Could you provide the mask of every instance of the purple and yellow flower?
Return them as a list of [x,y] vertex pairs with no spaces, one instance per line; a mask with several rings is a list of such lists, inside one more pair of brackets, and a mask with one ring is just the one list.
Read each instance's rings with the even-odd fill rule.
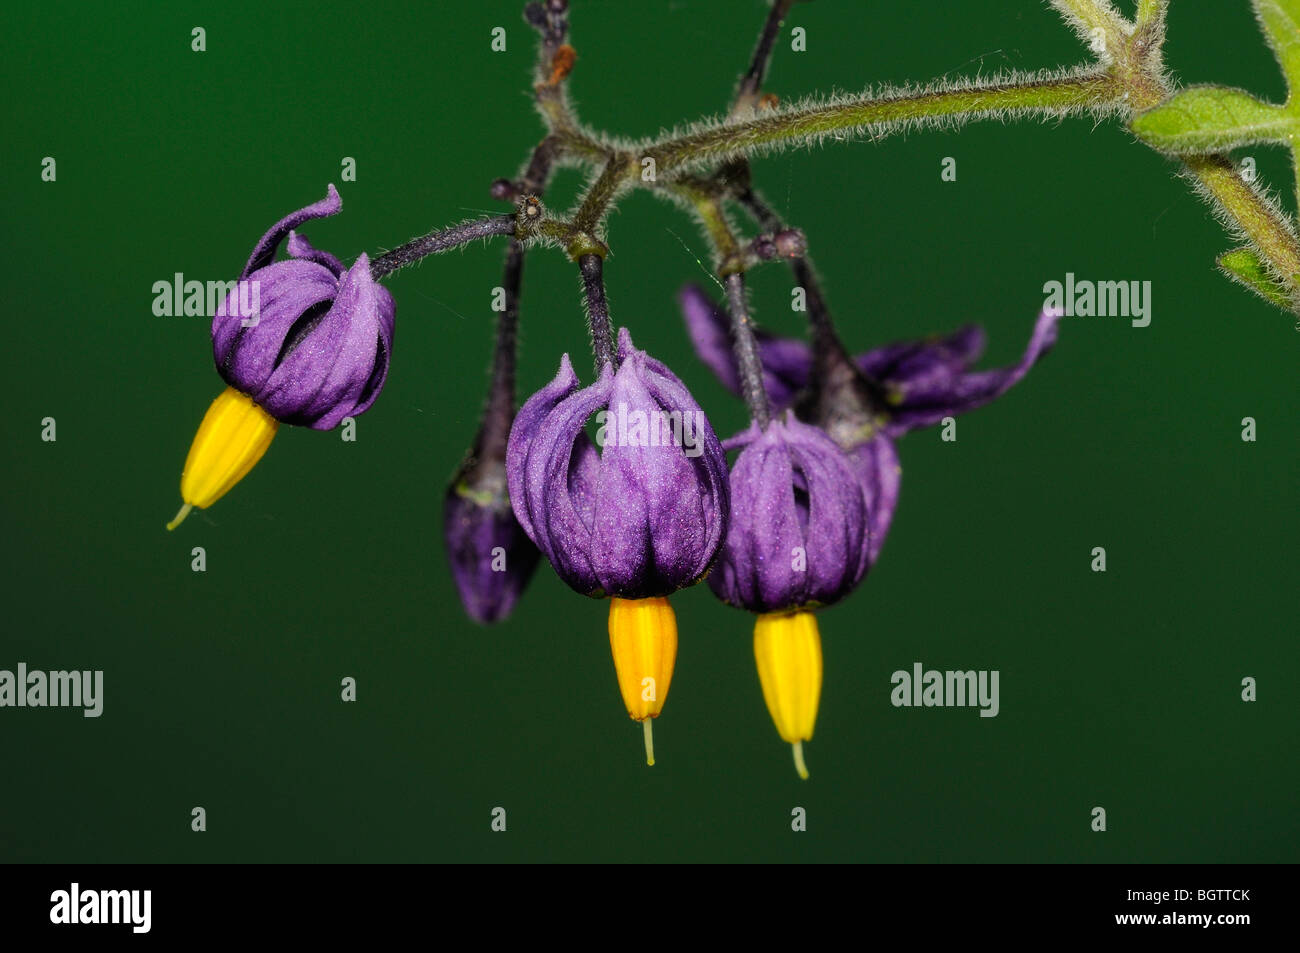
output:
[[[611,597],[610,640],[620,687],[630,717],[645,724],[648,760],[653,764],[649,722],[661,712],[673,668],[677,637],[675,619],[665,597],[700,580],[709,570],[725,537],[729,507],[725,455],[705,416],[684,385],[666,366],[635,347],[625,328],[618,337],[617,369],[606,363],[594,384],[582,387],[566,353],[555,378],[523,404],[512,428],[507,455],[509,495],[520,524],[565,582],[577,592],[594,598]],[[594,415],[598,428],[594,442],[585,429]]]
[[731,517],[727,540],[707,584],[725,602],[760,614],[833,604],[853,590],[868,569],[870,557],[869,500],[867,490],[848,456],[823,430],[802,422],[787,411],[762,430],[756,425],[725,443],[726,448],[741,450],[730,472]]
[[[897,505],[901,474],[894,440],[903,434],[986,404],[1016,384],[1056,341],[1058,313],[1042,312],[1021,361],[1009,367],[980,371],[969,369],[985,345],[982,329],[970,325],[946,337],[888,345],[852,358],[831,353],[820,363],[809,344],[756,332],[765,390],[777,416],[764,431],[755,426],[726,442],[727,449],[742,448],[731,472],[731,520],[728,539],[708,583],[722,601],[758,614],[754,636],[755,657],[766,704],[781,737],[793,745],[797,771],[807,778],[801,743],[812,738],[822,677],[821,641],[813,610],[831,604],[853,591],[878,556]],[[727,316],[697,287],[689,286],[679,295],[687,327],[699,357],[737,395],[742,389]]]
[[807,778],[802,745],[812,738],[822,679],[821,641],[813,609],[839,601],[858,584],[872,562],[870,498],[873,491],[854,462],[824,430],[801,422],[788,409],[762,429],[756,424],[724,445],[740,451],[730,473],[731,515],[727,539],[707,583],[722,601],[758,614],[754,632],[754,653],[766,704],[781,737],[792,745],[797,772]]
[[[206,508],[232,488],[264,454],[281,422],[326,431],[370,408],[383,386],[388,372],[394,329],[395,307],[389,292],[374,282],[365,253],[348,270],[331,254],[314,248],[293,230],[307,221],[336,214],[342,207],[337,191],[330,184],[325,198],[281,219],[259,240],[239,277],[239,287],[232,291],[215,314],[211,328],[216,369],[229,387],[212,403],[193,441],[181,478],[182,508],[167,528],[172,529],[195,507]],[[287,238],[289,260],[274,262],[279,246]],[[249,300],[258,302],[249,314]]]

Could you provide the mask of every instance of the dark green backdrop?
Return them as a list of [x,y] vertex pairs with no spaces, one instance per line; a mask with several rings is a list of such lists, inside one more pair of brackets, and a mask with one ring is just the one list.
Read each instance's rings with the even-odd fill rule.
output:
[[[285,428],[262,464],[224,500],[168,535],[184,453],[218,389],[205,319],[152,315],[155,280],[233,278],[268,224],[339,183],[345,212],[308,229],[313,242],[350,259],[497,206],[486,194],[493,177],[513,174],[541,133],[527,94],[534,41],[515,3],[36,4],[7,8],[0,46],[4,89],[5,348],[2,667],[104,669],[106,706],[98,721],[71,710],[0,709],[0,859],[28,861],[447,860],[1296,861],[1296,422],[1296,322],[1224,280],[1211,265],[1231,241],[1165,162],[1116,126],[1077,119],[839,143],[759,161],[757,181],[788,219],[806,229],[844,335],[855,348],[980,322],[989,332],[988,364],[1016,359],[1052,278],[1151,280],[1154,320],[1142,330],[1119,318],[1066,318],[1056,350],[1004,399],[959,421],[956,444],[928,429],[904,439],[901,506],[880,563],[853,598],[821,616],[827,671],[808,783],[800,783],[765,711],[753,669],[749,616],[721,607],[703,585],[674,599],[682,635],[677,674],[657,733],[659,765],[648,770],[615,688],[602,605],[574,596],[545,566],[508,624],[480,629],[463,618],[444,563],[439,512],[445,483],[473,434],[482,397],[503,245],[475,246],[389,279],[399,314],[391,380],[353,442]],[[930,4],[824,0],[795,8],[768,87],[783,96],[1076,62],[1081,46],[1037,0]],[[759,1],[573,2],[574,96],[589,124],[634,137],[718,110],[748,56],[764,11]],[[690,354],[672,296],[708,256],[692,224],[674,208],[638,192],[611,218],[607,278],[615,319],[681,374],[724,434],[743,424],[743,412]],[[1275,100],[1285,91],[1244,1],[1173,5],[1168,55],[1181,80],[1236,83]],[[587,368],[575,268],[547,250],[531,256],[525,277],[521,389],[547,381],[566,348]],[[1001,670],[1001,714],[891,708],[889,674],[912,665]],[[793,334],[786,273],[776,266],[754,276],[756,316]],[[1259,150],[1260,171],[1290,196],[1285,157]],[[552,198],[567,204],[580,182],[566,172]],[[790,52],[791,25],[807,28],[808,52]],[[1090,572],[1092,547],[1107,548],[1108,572]],[[191,546],[206,547],[207,573],[191,572]],[[358,679],[358,702],[340,701],[342,677]],[[340,182],[341,157],[357,159],[357,182]],[[958,181],[940,182],[942,157],[957,158]],[[508,832],[489,830],[493,807],[508,809]],[[792,807],[807,808],[807,833],[790,831]],[[507,52],[490,51],[490,29],[507,28]],[[1240,440],[1242,417],[1258,420],[1258,442]],[[191,52],[191,27],[207,29],[207,52]],[[1244,676],[1258,679],[1258,702],[1240,700]],[[57,182],[41,182],[42,157],[57,158]],[[208,831],[190,831],[194,805],[207,809]],[[1092,807],[1107,809],[1108,831],[1090,830]],[[39,439],[45,416],[57,418],[57,443]]]

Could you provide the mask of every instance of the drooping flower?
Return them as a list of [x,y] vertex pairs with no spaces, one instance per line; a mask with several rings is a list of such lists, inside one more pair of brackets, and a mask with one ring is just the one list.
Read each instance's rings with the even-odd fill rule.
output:
[[[666,366],[635,347],[625,328],[619,334],[617,372],[607,363],[595,384],[582,388],[566,353],[556,377],[522,406],[512,428],[507,456],[510,496],[518,521],[567,584],[585,596],[636,599],[664,596],[699,581],[710,568],[723,539],[728,510],[725,457],[718,439],[687,389]],[[593,414],[600,426],[594,442],[584,428]]]
[[[900,435],[988,403],[1014,385],[1055,341],[1059,314],[1046,311],[1039,317],[1022,361],[1009,367],[984,371],[969,370],[983,349],[983,331],[970,325],[944,338],[888,345],[850,359],[829,334],[818,354],[806,343],[756,332],[765,392],[779,416],[762,432],[756,426],[727,442],[727,448],[744,447],[731,472],[732,510],[728,539],[709,583],[723,601],[757,613],[753,647],[765,701],[780,736],[792,745],[798,774],[807,778],[801,744],[812,737],[822,679],[821,637],[812,610],[848,595],[879,555],[897,504],[901,472],[894,440]],[[733,393],[742,393],[728,318],[698,287],[689,286],[679,295],[688,330],[699,356]]]
[[781,737],[792,745],[798,774],[808,777],[801,745],[812,738],[822,678],[820,633],[812,610],[838,601],[859,584],[872,559],[870,496],[875,490],[855,463],[825,431],[801,422],[788,409],[762,429],[756,424],[724,445],[740,451],[730,473],[731,513],[727,539],[708,581],[713,592],[726,603],[757,613],[754,634],[755,658],[766,705]]
[[[330,184],[325,198],[281,219],[259,240],[233,289],[213,317],[212,331],[215,366],[229,387],[209,408],[191,447],[180,482],[184,506],[167,528],[172,529],[195,507],[209,507],[246,474],[267,449],[280,422],[326,431],[370,408],[386,381],[394,330],[395,307],[389,292],[374,282],[365,253],[348,270],[330,253],[316,249],[293,230],[307,221],[336,214],[342,207],[337,191]],[[280,244],[288,237],[289,260],[273,262]]]
[[730,473],[731,513],[728,537],[707,584],[727,604],[762,613],[833,604],[851,591],[866,573],[870,555],[869,506],[867,491],[849,458],[823,430],[802,422],[787,411],[762,430],[756,425],[726,443],[726,448],[741,450]]
[[[725,537],[729,505],[725,456],[716,435],[687,389],[666,366],[635,347],[626,328],[618,337],[617,369],[606,363],[595,384],[582,388],[566,353],[555,378],[523,404],[512,428],[507,455],[509,495],[521,526],[569,586],[585,596],[611,598],[609,634],[620,690],[630,717],[645,725],[647,762],[653,764],[649,719],[659,716],[669,687],[677,644],[676,620],[665,596],[699,581],[708,572]],[[585,430],[592,417],[599,424],[594,442]]]
[[731,513],[727,539],[707,583],[723,602],[756,613],[754,652],[765,701],[781,737],[792,745],[798,774],[807,777],[801,745],[812,738],[822,678],[820,635],[813,610],[840,600],[859,584],[873,558],[871,494],[879,490],[865,479],[862,469],[823,429],[801,422],[788,409],[762,429],[756,424],[724,445],[729,449],[741,449],[730,473]]

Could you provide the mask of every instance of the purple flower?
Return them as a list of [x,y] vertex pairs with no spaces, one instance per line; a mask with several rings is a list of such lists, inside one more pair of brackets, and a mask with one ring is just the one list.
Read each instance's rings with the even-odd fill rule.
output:
[[861,580],[872,560],[867,468],[855,462],[822,429],[800,422],[788,411],[761,431],[756,424],[726,443],[728,449],[742,448],[730,473],[731,515],[726,544],[707,582],[716,595],[725,602],[757,613],[831,604],[849,593]]
[[475,621],[486,624],[507,618],[536,567],[540,553],[521,528],[511,508],[506,491],[506,471],[503,463],[493,461],[489,467],[480,467],[452,481],[444,501],[444,538],[454,581],[466,612]]
[[[566,353],[555,378],[523,404],[511,431],[507,456],[509,495],[520,524],[568,585],[584,595],[636,599],[663,596],[698,581],[709,569],[725,536],[728,507],[725,457],[720,443],[688,390],[666,366],[634,347],[627,329],[619,331],[617,372],[606,363],[596,383],[582,389]],[[585,426],[594,413],[599,429],[594,443],[588,436]]]
[[[985,340],[983,329],[970,324],[946,336],[891,344],[857,355],[852,361],[881,397],[877,410],[883,432],[894,437],[985,405],[1014,386],[1055,342],[1060,313],[1044,309],[1038,318],[1022,360],[1008,367],[979,371],[968,369],[983,351]],[[688,285],[679,296],[689,334],[700,358],[731,391],[740,394],[739,381],[725,314],[715,306],[700,288]],[[767,393],[776,411],[793,405],[812,380],[813,356],[811,346],[797,339],[779,338],[759,331],[758,336]]]
[[[229,295],[212,323],[213,353],[218,372],[228,384],[243,393],[281,422],[329,431],[346,417],[359,415],[371,406],[384,384],[389,366],[394,328],[395,306],[387,290],[373,282],[368,257],[363,253],[349,270],[332,255],[315,249],[292,230],[309,220],[337,214],[342,202],[332,184],[325,198],[278,221],[259,241],[239,277],[242,286]],[[280,244],[288,236],[289,261],[272,262]],[[248,301],[258,301],[256,312],[249,314]]]
[[[1022,360],[1011,366],[981,371],[968,369],[984,350],[984,333],[978,326],[966,326],[947,336],[887,345],[852,358],[853,380],[837,380],[834,387],[813,394],[813,351],[806,342],[757,332],[766,392],[776,411],[795,407],[800,417],[828,431],[847,454],[856,475],[866,490],[869,515],[869,563],[874,563],[886,537],[897,504],[901,474],[895,440],[907,432],[987,404],[1014,386],[1056,341],[1059,312],[1044,310],[1038,317]],[[739,376],[731,343],[728,319],[697,286],[686,286],[679,297],[690,337],[700,358],[731,391],[740,394]]]

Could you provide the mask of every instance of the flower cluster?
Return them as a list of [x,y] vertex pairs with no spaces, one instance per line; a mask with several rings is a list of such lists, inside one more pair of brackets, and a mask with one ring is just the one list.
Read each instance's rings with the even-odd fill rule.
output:
[[[597,347],[597,379],[584,388],[566,353],[553,380],[514,409],[513,347],[516,300],[502,314],[492,388],[477,439],[446,493],[443,530],[453,579],[469,617],[486,624],[507,618],[543,554],[563,581],[582,596],[610,600],[609,637],[619,686],[629,717],[644,724],[647,760],[653,764],[651,721],[663,711],[675,665],[679,629],[668,596],[704,580],[722,602],[755,614],[754,651],[764,697],[781,737],[792,745],[799,773],[806,776],[801,745],[812,738],[822,679],[821,639],[814,611],[839,602],[857,587],[879,555],[897,504],[901,474],[895,442],[903,434],[988,403],[1015,384],[1056,340],[1057,314],[1041,314],[1022,359],[1008,368],[971,370],[983,347],[983,332],[970,326],[944,337],[887,345],[851,358],[825,333],[813,344],[756,333],[691,285],[678,296],[695,351],[722,383],[754,404],[751,426],[722,443],[679,376],[619,331],[616,346]],[[280,422],[325,431],[371,408],[387,377],[396,309],[363,253],[350,269],[294,231],[307,221],[338,213],[342,204],[332,185],[325,198],[278,221],[257,243],[239,279],[259,282],[261,307],[255,315],[240,314],[236,291],[212,322],[215,368],[228,386],[204,416],[180,480],[184,506],[168,528],[223,496],[262,457]],[[517,293],[519,258],[513,248],[507,284]],[[604,291],[594,287],[592,301],[598,311]],[[282,242],[291,257],[273,261]]]
[[[685,175],[663,186],[694,207],[714,247],[727,302],[724,309],[693,285],[679,294],[688,334],[701,360],[750,409],[750,426],[723,442],[679,376],[635,344],[626,326],[615,335],[602,280],[606,247],[598,224],[636,162],[614,153],[570,220],[553,218],[540,199],[574,129],[564,85],[575,64],[564,0],[528,6],[525,18],[542,34],[534,93],[542,115],[568,131],[539,145],[519,180],[497,179],[492,197],[512,202],[513,211],[431,233],[373,259],[362,253],[350,267],[310,244],[296,229],[342,210],[337,191],[277,221],[259,240],[210,328],[216,370],[227,386],[204,416],[181,473],[182,508],[168,528],[224,496],[262,457],[281,423],[327,431],[372,408],[388,377],[396,307],[379,279],[428,255],[493,236],[510,236],[489,393],[477,435],[444,495],[444,541],[451,576],[468,616],[483,625],[507,619],[543,556],[567,585],[583,597],[609,600],[608,633],[620,693],[630,718],[643,724],[647,762],[654,763],[651,721],[661,715],[676,665],[679,625],[668,598],[703,581],[721,602],[753,614],[754,661],[768,711],[805,778],[803,744],[812,738],[824,671],[817,612],[854,592],[879,557],[900,497],[898,441],[904,434],[987,404],[1014,386],[1055,342],[1059,314],[1040,314],[1021,361],[1005,368],[974,370],[985,340],[979,327],[966,327],[943,337],[889,344],[851,357],[842,345],[815,282],[802,233],[783,224],[749,188],[748,160],[734,157],[710,175]],[[580,269],[595,366],[593,381],[584,387],[567,353],[554,378],[515,408],[515,353],[524,249],[535,244],[558,245]],[[787,260],[808,297],[810,343],[756,332],[748,313],[743,273],[763,261]],[[760,87],[774,31],[789,4],[774,3],[754,63],[742,79],[732,110],[737,116],[764,107]],[[727,205],[748,211],[764,231],[745,243],[732,234]],[[254,313],[240,312],[249,283],[258,289]]]

